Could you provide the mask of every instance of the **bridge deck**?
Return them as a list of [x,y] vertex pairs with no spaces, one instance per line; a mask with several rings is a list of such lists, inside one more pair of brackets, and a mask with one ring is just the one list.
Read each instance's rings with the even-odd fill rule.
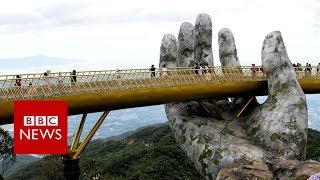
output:
[[[70,115],[120,109],[133,107],[153,105],[174,102],[183,102],[198,99],[218,97],[246,96],[261,95],[267,95],[267,83],[265,74],[259,68],[255,70],[250,67],[215,67],[208,69],[206,74],[195,74],[195,69],[181,68],[176,68],[168,70],[167,76],[162,76],[166,73],[159,71],[155,71],[155,77],[151,77],[151,72],[147,69],[128,70],[92,71],[83,71],[77,73],[77,83],[71,83],[71,78],[70,73],[66,72],[60,73],[51,73],[49,77],[45,77],[41,74],[26,74],[21,77],[22,86],[15,86],[17,79],[15,75],[10,75],[0,76],[0,124],[13,123],[13,102],[16,100],[68,100],[69,114]],[[297,75],[300,84],[305,93],[316,93],[320,92],[320,78],[315,70],[309,73],[297,70]]]

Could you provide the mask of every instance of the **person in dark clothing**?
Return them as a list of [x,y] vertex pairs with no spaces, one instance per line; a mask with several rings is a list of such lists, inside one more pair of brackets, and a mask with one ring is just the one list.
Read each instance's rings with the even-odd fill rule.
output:
[[197,64],[196,63],[195,70],[195,74],[199,74],[200,68],[201,67]]
[[312,69],[311,64],[309,64],[308,71],[308,76],[311,77],[311,76],[312,72],[311,74]]
[[155,71],[156,69],[153,64],[150,69],[151,73],[151,77],[155,77]]
[[71,74],[71,83],[73,83],[77,82],[77,79],[76,70],[73,70]]
[[22,83],[21,84],[21,79],[20,75],[16,75],[16,81],[15,86],[19,86],[20,87]]

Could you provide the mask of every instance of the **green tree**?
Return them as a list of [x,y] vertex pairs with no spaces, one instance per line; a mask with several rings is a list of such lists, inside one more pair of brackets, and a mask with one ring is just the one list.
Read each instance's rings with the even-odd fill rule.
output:
[[13,152],[13,139],[9,134],[8,132],[0,128],[0,180],[2,180],[5,172],[7,170],[13,165],[16,160],[16,157],[14,153]]

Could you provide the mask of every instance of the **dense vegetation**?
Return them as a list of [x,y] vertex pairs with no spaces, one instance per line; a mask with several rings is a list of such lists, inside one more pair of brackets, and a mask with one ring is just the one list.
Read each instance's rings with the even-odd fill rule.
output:
[[14,153],[13,152],[13,139],[9,134],[8,132],[0,128],[0,180],[2,180],[5,172],[9,169],[16,160],[16,157]]
[[[163,126],[149,127],[134,133],[121,140],[96,140],[90,143],[80,160],[81,172],[81,179],[89,179],[99,174],[101,179],[203,179],[194,166],[177,144],[168,125],[161,125]],[[37,162],[33,163],[29,166],[15,173],[6,179],[62,179],[63,177],[61,170],[61,158],[58,156],[48,156]]]
[[308,130],[308,135],[307,152],[307,159],[311,159],[315,160],[320,161],[320,132],[315,130],[309,129]]
[[[104,139],[96,140],[90,143],[80,160],[81,172],[81,179],[89,179],[99,174],[101,179],[203,179],[194,166],[177,144],[168,125],[148,127],[134,133],[120,140],[108,140]],[[33,163],[29,166],[9,177],[8,179],[63,179],[61,168],[61,158],[58,156],[47,156],[41,160]],[[320,132],[309,129],[308,136],[307,159],[313,159],[317,160],[320,156]]]

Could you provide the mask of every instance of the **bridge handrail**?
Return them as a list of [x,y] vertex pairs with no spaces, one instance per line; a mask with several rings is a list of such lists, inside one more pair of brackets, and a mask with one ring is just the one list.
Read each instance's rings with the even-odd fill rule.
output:
[[[188,67],[176,68],[168,68],[167,72],[168,76],[163,76],[163,72],[159,68],[154,72],[156,77],[151,77],[151,73],[150,69],[134,69],[99,71],[81,71],[77,72],[77,82],[71,82],[71,77],[70,72],[60,72],[61,76],[59,76],[59,72],[50,73],[50,76],[46,77],[42,74],[38,73],[34,74],[26,74],[21,76],[22,86],[16,86],[16,75],[2,75],[6,78],[0,78],[0,101],[10,101],[24,99],[32,99],[82,94],[102,92],[115,91],[146,88],[165,87],[184,85],[193,85],[207,83],[246,81],[257,81],[266,80],[265,70],[262,71],[261,66],[235,66],[233,67],[209,67],[206,74],[199,75],[194,73],[200,69],[197,69]],[[314,73],[306,71],[304,73],[305,67],[298,67],[296,70],[298,78],[319,78],[319,72]],[[311,70],[317,68],[311,66]],[[303,70],[298,70],[298,68],[302,68]],[[207,69],[201,69],[203,72]]]

